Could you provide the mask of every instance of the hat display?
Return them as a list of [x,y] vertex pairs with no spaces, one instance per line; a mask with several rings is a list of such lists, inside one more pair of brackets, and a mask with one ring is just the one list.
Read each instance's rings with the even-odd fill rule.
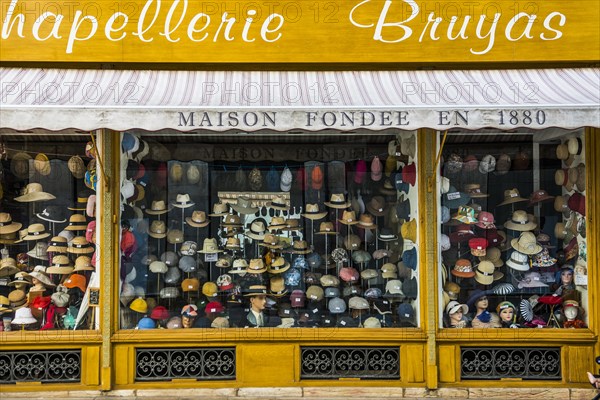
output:
[[69,222],[67,227],[65,227],[65,230],[70,231],[75,231],[86,230],[87,226],[87,220],[84,214],[74,214],[69,217]]
[[504,200],[500,203],[497,205],[499,206],[511,204],[528,201],[529,200],[522,197],[521,197],[519,192],[518,189],[514,188],[513,189],[509,189],[504,191]]
[[331,208],[338,209],[345,209],[349,207],[350,207],[351,203],[347,201],[346,200],[345,195],[342,193],[332,193],[329,201],[324,203],[326,206]]
[[52,200],[57,198],[53,195],[43,191],[42,185],[38,183],[29,183],[23,191],[21,196],[15,197],[14,200],[18,202],[34,202]]
[[232,204],[231,207],[233,209],[240,214],[253,214],[257,212],[259,208],[257,207],[252,207],[252,202],[250,197],[248,196],[239,196],[236,204]]
[[192,216],[190,217],[186,217],[185,221],[189,225],[196,228],[200,228],[208,226],[209,222],[211,221],[207,219],[206,213],[203,211],[193,211]]
[[49,237],[50,233],[46,232],[43,224],[36,223],[28,226],[27,231],[27,235],[22,238],[22,240],[27,241],[34,241],[43,239]]
[[504,224],[505,228],[510,229],[516,231],[531,231],[537,227],[537,223],[531,220],[529,214],[525,211],[521,210],[517,210],[513,212],[511,219]]
[[218,248],[217,240],[214,238],[205,238],[203,242],[203,246],[202,250],[198,251],[199,253],[208,254],[220,253],[224,251]]
[[191,202],[190,195],[188,194],[177,194],[176,199],[175,201],[171,203],[173,207],[180,208],[188,208],[194,206],[195,204],[192,200]]
[[265,236],[266,230],[265,222],[262,220],[255,220],[255,222],[254,220],[247,231],[246,229],[245,235],[250,238],[256,240],[263,240]]

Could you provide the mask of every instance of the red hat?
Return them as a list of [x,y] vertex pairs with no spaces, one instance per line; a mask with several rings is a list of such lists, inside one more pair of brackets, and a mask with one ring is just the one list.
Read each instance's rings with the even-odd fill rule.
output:
[[213,313],[221,313],[225,310],[224,309],[223,305],[219,302],[216,301],[212,301],[207,304],[205,308],[205,312],[206,314]]
[[583,216],[586,216],[585,197],[585,196],[577,192],[576,192],[572,195],[571,195],[567,203],[569,208],[574,211],[577,212]]
[[311,173],[312,188],[316,190],[320,190],[322,188],[323,184],[323,172],[320,166],[316,165],[313,169]]
[[49,296],[39,296],[35,298],[31,304],[31,308],[42,309],[46,308],[50,305],[51,301],[51,297]]
[[300,167],[297,171],[296,173],[296,177],[295,181],[298,189],[303,191],[304,189],[305,191],[305,169],[304,167]]
[[165,320],[169,319],[170,315],[168,309],[165,307],[160,305],[155,307],[154,308],[151,313],[150,318],[156,320]]
[[353,282],[358,281],[359,277],[359,273],[358,272],[355,268],[349,267],[345,267],[340,269],[339,275],[342,280],[346,282]]
[[491,229],[495,228],[494,221],[494,216],[492,213],[485,211],[481,211],[478,215],[478,223],[475,225],[483,229]]
[[411,163],[407,165],[402,169],[402,178],[403,182],[407,182],[408,183],[412,186],[414,186],[416,182],[416,167],[415,163]]
[[371,164],[371,179],[374,181],[380,181],[382,177],[382,168],[383,170],[382,164],[378,156],[375,156]]
[[462,225],[458,225],[454,232],[452,232],[448,235],[452,244],[461,243],[467,241],[475,236],[475,235],[470,225],[465,224],[460,224]]
[[485,235],[485,239],[487,239],[488,245],[494,247],[500,245],[504,240],[504,238],[500,235],[496,229],[489,229],[491,230],[486,230],[484,234]]
[[469,240],[469,246],[471,250],[471,253],[476,256],[485,256],[486,254],[486,249],[488,245],[488,241],[484,238],[482,238],[476,237],[478,238],[473,238]]
[[354,176],[354,182],[358,184],[362,184],[364,181],[367,170],[367,166],[365,160],[358,160],[356,166],[356,168]]
[[565,259],[565,261],[568,261],[578,256],[579,250],[578,241],[577,243],[577,238],[574,237],[568,244],[564,249]]
[[93,234],[95,233],[96,227],[96,222],[97,221],[93,220],[92,221],[88,223],[86,230],[85,236],[86,240],[90,243],[93,243]]

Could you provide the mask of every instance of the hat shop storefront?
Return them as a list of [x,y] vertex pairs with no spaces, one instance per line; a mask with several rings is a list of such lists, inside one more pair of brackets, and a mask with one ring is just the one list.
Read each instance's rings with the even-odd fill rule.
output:
[[[0,383],[3,391],[209,388],[284,387],[318,391],[318,387],[385,387],[412,390],[414,395],[436,388],[550,388],[559,391],[586,387],[598,353],[598,231],[600,172],[600,72],[586,66],[585,43],[599,44],[597,35],[569,38],[546,51],[570,48],[564,60],[579,60],[578,68],[515,69],[513,48],[494,51],[514,69],[486,68],[487,57],[475,64],[438,56],[463,67],[445,70],[367,70],[354,53],[336,55],[348,68],[292,68],[290,62],[316,62],[296,53],[283,60],[272,50],[257,53],[282,70],[228,71],[241,44],[208,58],[221,68],[207,71],[190,69],[191,58],[162,54],[157,47],[156,40],[136,56],[139,39],[106,42],[91,37],[97,55],[81,54],[89,39],[69,41],[71,53],[53,58],[33,37],[14,35],[3,40],[2,60],[11,62],[1,69],[0,168]],[[129,68],[101,64],[116,47],[123,50],[116,62],[138,62],[146,55],[154,64]],[[274,29],[279,13],[273,13],[262,31],[265,47],[279,29],[290,29],[289,36],[302,37],[298,26]],[[357,18],[360,9],[339,5],[338,18]],[[554,0],[542,8],[581,16],[584,10],[566,11]],[[519,61],[539,61],[520,41]],[[20,60],[35,62],[66,61],[66,65],[19,65]],[[362,14],[373,18],[383,11],[374,8]],[[24,27],[41,28],[24,16]],[[326,51],[317,50],[326,62],[334,62]],[[4,23],[10,3],[2,1]],[[377,43],[375,51],[394,57]],[[39,52],[21,47],[28,42]]]

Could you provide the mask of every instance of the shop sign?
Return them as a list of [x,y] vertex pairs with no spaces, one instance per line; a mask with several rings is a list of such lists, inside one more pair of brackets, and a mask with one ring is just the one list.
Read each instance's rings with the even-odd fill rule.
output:
[[600,2],[593,0],[567,2],[559,0],[531,1],[509,0],[483,1],[382,0],[306,1],[302,0],[206,1],[175,0],[79,1],[0,0],[0,60],[19,61],[186,63],[310,63],[315,65],[334,62],[361,63],[496,62],[557,61],[597,61],[600,57]]

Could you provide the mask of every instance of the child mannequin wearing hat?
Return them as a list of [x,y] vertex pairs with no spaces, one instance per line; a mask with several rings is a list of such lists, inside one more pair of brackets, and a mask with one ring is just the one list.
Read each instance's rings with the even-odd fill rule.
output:
[[487,310],[489,306],[488,296],[484,294],[474,300],[473,304],[475,309],[471,323],[473,328],[497,328],[501,327],[500,319],[496,313],[491,313]]
[[562,311],[563,321],[565,321],[563,325],[564,328],[576,328],[574,329],[586,328],[585,322],[580,319],[582,313],[578,302],[574,300],[568,300],[563,303]]
[[498,315],[500,320],[501,328],[519,328],[520,326],[516,324],[516,320],[515,305],[508,301],[504,301],[499,303],[496,309]]

